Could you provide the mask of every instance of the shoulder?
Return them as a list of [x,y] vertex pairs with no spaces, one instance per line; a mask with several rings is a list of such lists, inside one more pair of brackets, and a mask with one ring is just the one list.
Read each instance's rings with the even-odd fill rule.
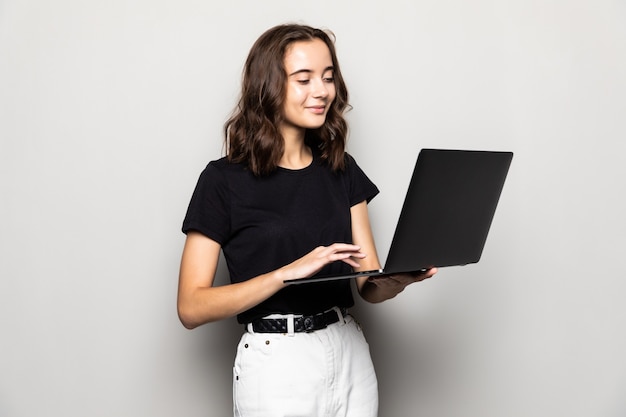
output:
[[345,165],[344,178],[348,185],[351,197],[351,204],[353,205],[364,200],[368,202],[378,194],[379,190],[358,164],[355,158],[347,152],[345,154]]
[[345,163],[345,171],[350,175],[360,174],[364,171],[362,170],[354,156],[347,152],[346,151],[344,155]]
[[210,161],[206,166],[202,174],[203,176],[207,176],[215,178],[220,178],[227,179],[238,174],[245,173],[249,173],[249,171],[244,164],[238,163],[233,163],[229,161],[227,157],[222,157],[215,160]]
[[242,170],[245,168],[243,164],[235,163],[230,162],[226,156],[225,156],[218,159],[210,161],[207,166],[207,169],[212,169],[224,172],[227,171],[231,171]]
[[355,159],[350,153],[346,152],[344,154],[345,164],[346,162],[346,167],[358,165]]
[[312,147],[314,161],[317,165],[325,167],[330,171],[333,171],[340,174],[344,174],[354,167],[358,165],[355,159],[351,154],[344,150],[343,157],[343,169],[336,170],[332,170],[331,166],[327,159],[322,156],[322,152],[318,149]]
[[237,187],[237,183],[242,181],[249,173],[243,165],[229,162],[226,156],[218,159],[210,161],[201,172],[198,180],[196,192],[202,192],[207,195],[221,195],[225,197],[229,194],[232,189]]

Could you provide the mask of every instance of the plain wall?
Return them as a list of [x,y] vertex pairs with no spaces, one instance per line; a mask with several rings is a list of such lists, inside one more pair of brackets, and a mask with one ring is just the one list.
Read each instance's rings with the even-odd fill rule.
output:
[[[207,162],[222,155],[221,129],[237,98],[241,68],[251,44],[266,28],[292,20],[332,29],[352,99],[350,151],[383,192],[369,205],[380,255],[384,260],[417,151],[423,147],[511,150],[515,156],[483,256],[478,265],[442,269],[436,278],[413,286],[393,300],[375,306],[359,302],[355,311],[367,334],[379,376],[382,417],[527,417],[626,416],[626,303],[624,194],[626,175],[626,3],[617,0],[491,1],[434,0],[346,1],[230,1],[112,0],[108,2],[0,0],[0,417],[97,417],[228,416],[231,409],[231,366],[241,327],[232,319],[188,331],[178,322],[175,307],[178,266],[184,238],[179,229],[196,179]],[[227,279],[222,267],[219,282]]]

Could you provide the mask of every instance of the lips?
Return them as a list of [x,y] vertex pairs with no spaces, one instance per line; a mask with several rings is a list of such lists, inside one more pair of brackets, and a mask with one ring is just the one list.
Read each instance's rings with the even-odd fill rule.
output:
[[326,109],[326,106],[322,106],[324,105],[320,106],[308,106],[307,109],[313,113],[316,114],[324,114]]

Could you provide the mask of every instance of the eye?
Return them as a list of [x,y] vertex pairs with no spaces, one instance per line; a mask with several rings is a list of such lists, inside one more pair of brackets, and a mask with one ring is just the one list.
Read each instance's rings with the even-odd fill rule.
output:
[[328,76],[323,78],[323,81],[329,83],[334,83],[334,77],[332,76]]
[[299,84],[304,85],[308,84],[310,80],[308,79],[299,79],[301,80],[296,80]]

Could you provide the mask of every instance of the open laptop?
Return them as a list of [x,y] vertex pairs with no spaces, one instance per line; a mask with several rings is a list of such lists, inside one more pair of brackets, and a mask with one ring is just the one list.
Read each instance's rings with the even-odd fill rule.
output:
[[509,152],[432,149],[422,149],[419,153],[385,264],[384,269],[356,272],[340,275],[316,276],[283,281],[290,284],[297,284],[369,276],[373,277],[397,273],[416,273],[434,267],[458,266],[479,262],[513,155]]

